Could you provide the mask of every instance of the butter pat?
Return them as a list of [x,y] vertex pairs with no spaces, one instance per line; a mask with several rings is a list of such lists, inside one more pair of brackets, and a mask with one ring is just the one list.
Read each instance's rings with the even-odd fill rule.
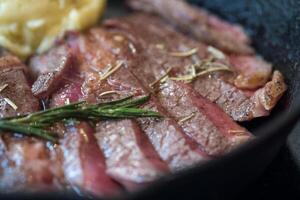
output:
[[42,53],[51,47],[56,39],[63,36],[64,32],[68,30],[83,30],[95,24],[103,12],[106,4],[106,0],[25,0],[0,0],[0,46],[6,48],[14,53],[24,59],[28,56],[34,53]]

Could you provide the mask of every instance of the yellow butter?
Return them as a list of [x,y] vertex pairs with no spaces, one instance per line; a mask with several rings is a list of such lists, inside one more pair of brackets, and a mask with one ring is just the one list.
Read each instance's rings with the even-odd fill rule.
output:
[[61,37],[66,30],[82,30],[87,28],[96,23],[99,18],[102,14],[107,0],[0,0],[0,46],[8,49],[23,58],[25,58],[33,53],[40,53],[45,51],[51,47],[56,38]]

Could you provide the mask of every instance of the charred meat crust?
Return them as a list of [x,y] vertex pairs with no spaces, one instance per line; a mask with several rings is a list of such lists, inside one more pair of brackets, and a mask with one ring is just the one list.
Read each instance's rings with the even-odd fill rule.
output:
[[57,46],[50,50],[47,54],[40,56],[36,56],[31,59],[30,66],[31,71],[34,76],[37,76],[37,79],[32,86],[32,91],[34,95],[40,98],[48,98],[51,94],[57,90],[60,84],[70,71],[72,67],[76,61],[75,56],[72,55],[70,48],[64,45],[65,46]]

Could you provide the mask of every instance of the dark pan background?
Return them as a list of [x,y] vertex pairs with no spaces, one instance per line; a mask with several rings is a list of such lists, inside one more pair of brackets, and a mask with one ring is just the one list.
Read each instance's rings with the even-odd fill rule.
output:
[[[288,134],[292,129],[300,113],[300,66],[300,18],[300,0],[189,0],[195,4],[202,5],[220,16],[233,22],[238,22],[244,26],[253,39],[253,44],[261,55],[271,62],[285,75],[290,89],[271,116],[266,119],[259,119],[244,125],[260,136],[258,139],[221,158],[204,165],[190,169],[174,175],[168,176],[158,181],[152,186],[145,190],[129,196],[124,195],[122,199],[133,200],[141,199],[145,200],[170,199],[231,199],[235,198],[240,199],[267,199],[277,197],[286,197],[283,199],[290,199],[300,187],[299,174],[291,155],[296,151],[294,147],[300,146],[300,140],[297,140],[299,128],[289,140],[292,151],[285,147],[271,166],[270,163],[284,143]],[[79,197],[71,193],[48,193],[34,196],[21,194],[15,194],[11,196],[0,197],[0,199],[6,199],[14,197],[16,199],[87,199],[86,197]],[[105,15],[108,17],[125,14],[127,10],[121,9],[122,0],[109,0],[109,12]],[[265,174],[261,176],[268,166],[270,166]]]

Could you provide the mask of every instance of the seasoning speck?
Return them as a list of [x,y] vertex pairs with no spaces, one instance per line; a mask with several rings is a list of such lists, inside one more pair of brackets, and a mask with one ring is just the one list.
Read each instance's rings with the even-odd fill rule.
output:
[[2,92],[8,85],[9,84],[5,84],[1,86],[0,87],[0,92]]
[[18,108],[16,104],[8,98],[4,98],[4,99],[7,103],[8,104],[15,110],[19,109]]

